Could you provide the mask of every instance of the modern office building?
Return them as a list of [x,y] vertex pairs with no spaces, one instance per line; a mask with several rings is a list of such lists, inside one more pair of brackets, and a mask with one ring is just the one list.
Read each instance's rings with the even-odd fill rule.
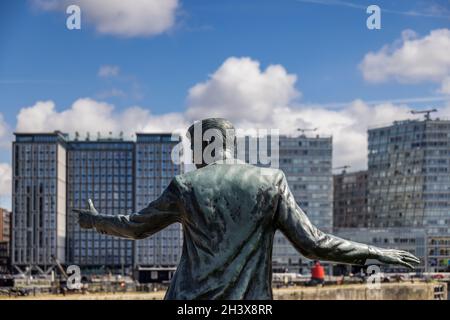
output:
[[66,170],[67,166],[66,159],[66,152],[67,136],[58,131],[50,134],[39,133],[35,134],[16,134],[16,139],[13,143],[13,179],[12,202],[12,232],[11,245],[12,265],[17,269],[30,266],[45,267],[53,265],[52,255],[64,264],[66,260],[66,219],[67,215],[66,206]]
[[5,273],[7,273],[9,271],[10,259],[10,246],[8,241],[0,241],[0,274]]
[[72,208],[85,208],[87,201],[91,198],[97,210],[103,214],[111,215],[128,214],[134,212],[134,142],[121,139],[105,138],[99,138],[94,141],[70,141],[67,145],[67,237],[67,245],[68,261],[76,265],[95,268],[105,266],[116,269],[127,266],[131,266],[133,262],[133,241],[100,234],[91,230],[85,230],[80,228],[76,220],[76,215],[72,214]]
[[349,172],[343,171],[339,174],[334,175],[333,179],[334,183],[333,192],[333,228],[362,228],[367,227],[368,190],[367,185],[368,171]]
[[424,120],[411,120],[395,122],[391,126],[379,128],[369,129],[369,142],[368,183],[369,187],[368,210],[368,228],[423,228],[426,233],[427,252],[425,256],[427,270],[447,270],[450,265],[449,261],[450,257],[450,121],[437,119],[433,120],[428,117]]
[[[431,239],[428,239],[425,229],[421,228],[340,228],[335,231],[335,234],[340,237],[383,248],[393,248],[407,251],[412,253],[418,257],[422,262],[416,267],[417,270],[424,271],[436,271],[436,269],[425,269],[425,266],[430,263],[427,262],[428,256],[427,254],[428,248],[433,249],[433,246],[429,246]],[[382,267],[384,272],[406,271],[405,267],[397,265],[383,265]],[[373,261],[373,263],[377,263],[377,261]]]
[[1,208],[0,209],[0,241],[5,241],[9,242],[10,241],[11,233],[11,214],[8,210]]
[[[180,166],[174,163],[171,157],[172,151],[178,141],[171,141],[171,134],[144,134],[138,133],[136,141],[135,190],[135,204],[138,211],[145,208],[149,203],[157,198],[168,185],[174,176],[181,173]],[[177,223],[168,227],[163,231],[156,234],[149,238],[136,241],[135,262],[138,266],[144,267],[170,268],[177,265],[180,258],[183,238],[181,224]]]
[[[284,172],[291,190],[299,206],[305,211],[312,223],[325,232],[331,232],[333,227],[333,218],[332,214],[333,196],[332,157],[332,138],[319,136],[311,137],[304,135],[298,136],[280,136],[279,143],[279,161],[280,169]],[[274,240],[273,259],[274,269],[293,271],[298,273],[302,267],[308,264],[308,260],[300,256],[298,252],[280,232],[277,232]]]
[[0,273],[4,273],[8,271],[10,262],[10,237],[11,223],[10,219],[11,215],[9,211],[0,207]]
[[14,149],[13,162],[13,247],[12,264],[19,270],[29,266],[40,269],[53,266],[53,255],[63,264],[75,264],[94,271],[111,269],[120,270],[134,266],[145,265],[155,266],[168,265],[175,266],[181,253],[181,229],[179,225],[174,225],[154,236],[160,241],[145,240],[133,241],[99,234],[91,230],[81,230],[71,209],[85,207],[87,201],[90,197],[99,212],[110,215],[126,214],[138,211],[159,195],[173,176],[180,173],[181,166],[172,162],[170,157],[171,151],[178,141],[171,141],[171,134],[137,134],[136,142],[124,140],[122,135],[116,139],[112,136],[80,139],[78,134],[74,140],[60,132],[41,134],[16,133],[16,140],[13,144]]
[[[242,160],[264,167],[274,165],[259,162],[257,155],[267,155],[269,160],[276,161],[276,165],[284,172],[290,188],[299,206],[305,211],[312,223],[325,232],[331,232],[333,227],[333,218],[332,214],[333,196],[332,155],[332,137],[309,137],[303,134],[298,136],[289,136],[283,135],[278,137],[278,159],[274,159],[275,154],[272,149],[272,140],[270,136],[262,147],[257,143],[250,144],[248,136],[246,139],[245,156]],[[308,260],[302,257],[281,232],[277,232],[274,239],[273,256],[273,271],[278,272],[286,271],[299,272],[301,268],[309,264]],[[260,153],[260,149],[268,149]]]
[[389,126],[370,129],[368,133],[368,203],[367,220],[364,224],[368,229],[339,230],[339,235],[343,237],[349,236],[355,241],[366,241],[381,246],[407,250],[420,257],[422,263],[419,269],[426,271],[450,271],[450,120],[431,120],[428,115],[424,120],[414,120],[398,121]]
[[369,130],[369,160],[368,164],[369,172],[368,176],[369,188],[369,227],[428,227],[439,233],[449,231],[450,223],[450,121],[436,120],[409,120],[395,123],[391,126],[373,129]]

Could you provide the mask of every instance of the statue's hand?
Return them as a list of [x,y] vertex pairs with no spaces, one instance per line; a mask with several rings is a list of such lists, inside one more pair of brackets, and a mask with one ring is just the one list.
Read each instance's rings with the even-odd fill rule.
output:
[[86,229],[90,229],[94,227],[94,217],[99,214],[98,213],[93,204],[91,199],[89,199],[88,202],[88,209],[73,209],[73,212],[77,214],[77,220],[81,228]]
[[369,249],[372,258],[376,259],[383,263],[388,264],[393,264],[402,265],[407,267],[413,269],[415,265],[419,264],[420,260],[416,257],[410,253],[402,250],[388,249],[384,249],[380,248],[370,247]]

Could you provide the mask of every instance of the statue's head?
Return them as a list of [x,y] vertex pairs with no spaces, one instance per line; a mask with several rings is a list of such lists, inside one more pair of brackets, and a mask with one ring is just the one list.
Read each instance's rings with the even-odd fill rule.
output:
[[236,140],[235,129],[231,122],[222,118],[210,118],[194,122],[189,128],[186,134],[191,143],[191,148],[194,162],[197,168],[201,168],[214,161],[233,157]]

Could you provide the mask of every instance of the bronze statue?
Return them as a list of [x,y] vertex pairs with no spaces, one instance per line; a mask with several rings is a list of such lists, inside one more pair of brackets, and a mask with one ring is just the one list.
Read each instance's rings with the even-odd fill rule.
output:
[[264,169],[266,174],[261,174],[261,168],[233,159],[235,138],[233,125],[225,119],[213,118],[198,122],[189,128],[192,150],[198,142],[204,151],[214,140],[193,139],[194,128],[200,124],[202,134],[210,129],[219,133],[221,150],[212,152],[213,162],[209,164],[203,160],[196,164],[197,170],[176,176],[159,198],[137,213],[129,215],[110,216],[98,214],[91,201],[87,210],[74,210],[78,215],[81,228],[92,228],[101,233],[131,239],[142,239],[148,237],[175,222],[181,222],[183,229],[184,239],[181,259],[165,297],[167,299],[272,299],[271,281],[272,275],[271,265],[273,240],[276,229],[280,230],[303,256],[312,259],[363,265],[367,259],[376,259],[383,263],[403,265],[410,268],[420,260],[406,251],[379,248],[346,240],[324,233],[315,227],[297,204],[289,188],[283,172],[277,169]]

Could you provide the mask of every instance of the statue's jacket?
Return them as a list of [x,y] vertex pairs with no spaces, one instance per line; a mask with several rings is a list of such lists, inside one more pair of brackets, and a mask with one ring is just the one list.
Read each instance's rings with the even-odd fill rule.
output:
[[138,213],[117,216],[97,215],[94,221],[94,227],[101,233],[132,239],[143,239],[176,222],[182,223],[183,232],[183,246],[181,259],[166,295],[166,299],[272,299],[271,281],[272,273],[271,266],[273,241],[275,232],[279,229],[300,253],[307,258],[363,265],[368,255],[369,246],[345,240],[323,232],[316,228],[297,204],[289,188],[283,172],[277,169],[265,169],[240,162],[236,164],[214,163],[197,170],[176,176],[159,198]]

